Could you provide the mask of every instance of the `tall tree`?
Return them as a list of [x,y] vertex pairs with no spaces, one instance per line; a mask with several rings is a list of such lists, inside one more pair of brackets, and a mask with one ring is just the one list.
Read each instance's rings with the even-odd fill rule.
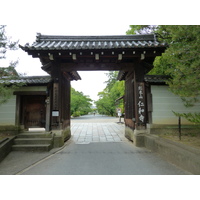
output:
[[[18,78],[18,74],[15,69],[17,62],[11,62],[8,67],[1,67],[0,65],[0,104],[5,103],[10,97],[12,93],[13,89],[14,89],[22,85],[23,84],[14,83],[10,84],[10,80],[12,80]],[[13,42],[6,36],[5,27],[7,26],[3,25],[0,25],[0,60],[2,59],[6,59],[6,54],[7,50],[16,50],[17,48],[17,43],[19,42]]]
[[160,38],[168,43],[169,47],[162,56],[161,60],[164,67],[165,64],[166,69],[166,73],[170,75],[173,78],[168,82],[171,89],[174,93],[182,97],[196,97],[200,95],[200,63],[200,26],[187,25],[183,26],[159,26],[157,33]]
[[106,81],[107,84],[105,89],[102,91],[98,93],[99,99],[99,100],[95,102],[96,105],[99,113],[108,115],[113,116],[116,114],[116,108],[119,107],[123,110],[123,103],[121,103],[118,105],[116,105],[116,99],[124,95],[124,81],[117,81],[117,76],[118,72],[116,71],[109,71],[111,72],[107,73],[108,79],[108,81]]
[[85,95],[81,92],[77,91],[73,88],[71,88],[71,115],[75,117],[78,116],[87,114],[92,111],[91,107],[92,105],[92,101],[89,97]]
[[157,28],[157,26],[155,25],[130,25],[130,28],[127,32],[126,30],[126,34],[130,35],[133,34],[149,34],[154,33]]
[[[157,35],[159,41],[163,41],[168,43],[168,47],[165,52],[161,56],[156,58],[154,64],[154,69],[149,74],[162,74],[169,75],[172,77],[168,82],[171,91],[176,94],[180,96],[183,100],[186,106],[191,106],[198,101],[197,99],[200,95],[200,39],[200,25],[161,25],[155,26],[152,30],[152,26],[148,25],[142,26],[136,26],[132,25],[127,33],[129,34],[136,33],[140,33],[145,30],[150,30]],[[193,116],[191,112],[189,115],[185,113],[186,114],[180,115],[185,117],[189,120],[193,122],[198,122],[200,118],[200,113],[195,113]]]

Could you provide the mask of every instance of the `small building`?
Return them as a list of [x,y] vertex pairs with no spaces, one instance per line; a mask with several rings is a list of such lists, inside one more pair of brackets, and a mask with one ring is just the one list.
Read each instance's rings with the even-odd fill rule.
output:
[[16,83],[23,83],[24,85],[14,91],[10,99],[5,103],[0,106],[0,125],[13,127],[12,126],[23,129],[27,129],[33,127],[41,128],[45,128],[46,112],[46,99],[47,95],[48,87],[51,81],[51,76],[34,76],[32,77],[22,77],[16,80],[9,80],[10,84]]
[[[18,130],[27,130],[30,128],[42,128],[47,129],[47,117],[47,113],[49,109],[48,106],[50,87],[51,89],[52,81],[51,76],[29,76],[25,77],[20,77],[14,80],[9,80],[9,84],[18,83],[22,83],[24,86],[20,87],[13,91],[13,95],[11,97],[6,103],[0,105],[0,126],[7,127],[6,129],[9,133],[9,129],[13,131],[14,130],[18,132]],[[56,122],[56,120],[52,115],[52,119],[48,119]],[[79,77],[79,75],[75,74],[76,75]],[[74,72],[73,75],[74,76]]]

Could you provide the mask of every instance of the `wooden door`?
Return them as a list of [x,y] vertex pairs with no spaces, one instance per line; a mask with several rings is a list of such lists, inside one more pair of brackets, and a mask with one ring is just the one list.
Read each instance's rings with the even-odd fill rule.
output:
[[23,97],[22,106],[22,114],[23,112],[22,118],[23,118],[22,120],[24,123],[25,128],[34,128],[45,127],[45,119],[46,115],[45,102],[45,96],[34,96],[30,95],[32,96],[25,96]]

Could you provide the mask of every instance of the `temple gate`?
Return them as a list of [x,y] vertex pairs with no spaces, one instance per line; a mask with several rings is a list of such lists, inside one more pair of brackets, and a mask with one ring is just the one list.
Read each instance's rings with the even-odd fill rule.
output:
[[[137,35],[103,36],[64,36],[44,35],[38,34],[35,42],[31,45],[20,46],[22,49],[34,58],[39,58],[42,64],[42,69],[51,75],[52,79],[52,83],[49,87],[48,94],[46,117],[46,130],[62,129],[65,132],[70,132],[70,81],[81,79],[77,72],[78,71],[86,71],[101,70],[105,71],[114,70],[119,71],[118,80],[125,80],[125,113],[126,137],[135,142],[136,146],[140,146],[141,141],[140,136],[146,132],[146,126],[149,120],[148,113],[148,91],[145,85],[144,79],[144,75],[150,71],[153,67],[153,62],[155,58],[163,53],[167,44],[158,42],[155,35]],[[66,133],[64,137],[69,138],[70,134]]]

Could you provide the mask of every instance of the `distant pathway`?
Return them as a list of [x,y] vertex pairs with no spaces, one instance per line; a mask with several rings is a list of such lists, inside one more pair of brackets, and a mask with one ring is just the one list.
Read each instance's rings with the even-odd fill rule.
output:
[[124,132],[125,128],[123,124],[116,123],[120,120],[117,118],[110,117],[98,115],[87,115],[76,119],[72,119],[71,124],[72,140],[77,143],[81,143],[100,142],[119,142],[127,140],[124,136]]

